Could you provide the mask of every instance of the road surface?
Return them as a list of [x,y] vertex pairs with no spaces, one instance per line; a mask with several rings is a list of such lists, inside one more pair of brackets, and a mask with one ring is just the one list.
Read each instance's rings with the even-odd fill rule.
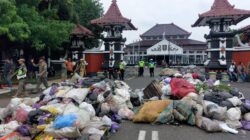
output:
[[[239,134],[236,135],[227,133],[208,133],[194,126],[194,127],[189,126],[185,125],[176,126],[172,125],[162,125],[140,124],[135,124],[129,121],[125,121],[121,124],[121,128],[118,132],[111,136],[111,140],[250,140],[250,132],[248,131],[243,130],[239,130]],[[143,88],[151,82],[155,78],[144,77],[142,78],[137,78],[127,81],[127,82],[133,89],[142,88]],[[233,85],[234,86],[239,88],[244,94],[247,99],[250,99],[250,83],[232,83]]]

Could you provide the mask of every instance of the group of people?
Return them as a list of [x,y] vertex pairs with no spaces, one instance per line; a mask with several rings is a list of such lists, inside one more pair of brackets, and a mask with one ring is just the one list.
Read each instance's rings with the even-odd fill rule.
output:
[[125,81],[124,80],[125,74],[125,70],[127,63],[125,61],[121,60],[119,61],[118,68],[115,66],[115,61],[112,57],[109,61],[108,68],[108,74],[109,74],[108,78],[110,79],[114,78],[112,79],[117,79],[117,75],[116,75],[118,72],[119,76],[119,80]]
[[[116,68],[115,67],[115,63],[114,59],[110,59],[109,63],[109,67],[108,71],[109,75],[109,79],[117,79],[116,72],[119,76],[119,80],[120,80],[124,81],[125,71],[127,64],[124,60],[120,60],[118,65],[118,69]],[[148,66],[150,74],[150,77],[154,77],[154,70],[156,66],[156,63],[152,60],[154,59],[150,59],[148,63],[146,64],[147,63],[143,60],[140,60],[138,63],[138,75],[139,77],[143,77],[144,75],[144,70],[146,66]]]
[[[146,64],[147,63],[143,60],[140,60],[138,64],[139,68],[138,72],[138,76],[140,77],[144,76],[144,71]],[[154,77],[154,70],[156,66],[156,63],[152,60],[154,59],[150,59],[148,63],[149,73],[150,71],[150,77]]]
[[[16,71],[13,63],[10,59],[6,59],[4,64],[3,71],[4,78],[9,88],[12,90],[12,80],[15,75],[18,82],[18,87],[16,93],[13,97],[17,97],[20,94],[24,93],[25,96],[28,96],[27,91],[26,93],[25,87],[27,83],[28,76],[28,70],[26,65],[26,62],[24,58],[20,58],[18,61],[18,66]],[[62,75],[66,75],[65,79],[63,78],[62,79],[62,80],[66,80],[66,79],[72,77],[73,73],[77,73],[82,77],[86,76],[86,69],[87,63],[84,59],[80,59],[78,63],[76,64],[70,59],[72,58],[68,58],[68,59],[63,61],[62,66]],[[36,90],[37,92],[41,91],[40,87],[42,83],[47,89],[49,87],[48,80],[48,65],[47,65],[45,57],[40,57],[38,63],[36,64],[32,58],[28,63],[32,63],[30,64],[34,67],[38,67],[38,72],[36,75],[37,81]]]
[[247,79],[246,68],[242,62],[240,62],[237,66],[235,62],[232,62],[228,69],[228,73],[229,75],[230,81],[237,82],[239,79],[240,78],[242,82],[245,82]]
[[81,77],[85,77],[87,75],[86,68],[88,64],[82,57],[77,63],[73,62],[71,58],[66,59],[68,60],[63,60],[62,67],[62,79],[63,81],[66,80],[66,79],[71,77],[74,73],[78,73]]

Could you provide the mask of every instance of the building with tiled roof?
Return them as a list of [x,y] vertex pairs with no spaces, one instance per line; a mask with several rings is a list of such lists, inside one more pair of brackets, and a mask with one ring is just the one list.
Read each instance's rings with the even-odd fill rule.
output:
[[83,26],[78,24],[73,30],[70,34],[71,35],[80,36],[93,37],[94,36],[93,32],[88,29],[87,28]]
[[208,60],[204,63],[206,68],[207,72],[216,71],[224,72],[226,73],[229,66],[232,62],[232,55],[234,50],[233,47],[233,43],[236,32],[230,29],[231,25],[235,25],[249,17],[250,17],[250,10],[237,9],[234,5],[230,4],[228,0],[214,0],[214,2],[210,10],[204,13],[199,15],[199,17],[196,21],[192,26],[194,27],[207,26],[211,29],[208,35],[204,35],[207,41],[208,47],[207,51],[208,55]]
[[125,51],[125,60],[130,64],[135,64],[141,59],[149,59],[153,58],[160,65],[163,60],[169,63],[179,65],[202,64],[207,57],[206,52],[207,46],[205,42],[189,39],[191,33],[174,24],[173,22],[169,24],[157,24],[141,35],[141,40],[132,43],[127,45]]
[[114,25],[122,25],[124,26],[124,30],[136,30],[136,27],[132,24],[130,19],[124,17],[121,13],[116,0],[112,0],[112,3],[109,8],[107,12],[101,17],[97,19],[92,20],[91,23],[92,24],[101,26]]
[[224,18],[233,19],[233,22],[230,24],[234,25],[238,24],[238,23],[247,18],[250,17],[250,11],[248,10],[244,10],[235,8],[235,6],[230,4],[228,1],[229,0],[215,0],[210,10],[202,14],[199,14],[199,18],[198,19],[193,26],[209,26],[211,19],[219,18],[223,17]]

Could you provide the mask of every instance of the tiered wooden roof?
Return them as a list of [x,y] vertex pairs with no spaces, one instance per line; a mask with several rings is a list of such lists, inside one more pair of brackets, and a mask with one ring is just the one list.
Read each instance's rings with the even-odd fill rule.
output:
[[125,30],[136,30],[136,28],[131,22],[131,20],[124,17],[123,16],[121,13],[116,0],[112,0],[112,3],[107,12],[100,18],[92,20],[91,23],[97,25],[101,26],[110,25],[123,25],[125,28]]
[[250,17],[250,11],[248,10],[237,9],[232,5],[227,1],[229,0],[215,0],[213,6],[212,6],[210,11],[204,13],[199,15],[199,19],[196,21],[194,25],[192,25],[193,27],[198,26],[208,26],[210,21],[214,19],[223,19],[221,18],[229,19],[233,19],[233,24],[235,25],[242,21],[243,20],[249,17]]

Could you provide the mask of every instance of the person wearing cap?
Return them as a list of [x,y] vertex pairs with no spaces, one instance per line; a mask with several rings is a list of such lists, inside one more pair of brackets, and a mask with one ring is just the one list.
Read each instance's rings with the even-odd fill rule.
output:
[[121,60],[120,59],[119,68],[119,73],[120,71],[119,76],[121,81],[122,80],[123,82],[124,78],[125,68],[127,64],[126,63],[125,61]]
[[34,59],[31,60],[33,66],[35,67],[39,67],[39,73],[37,75],[37,83],[36,90],[39,91],[40,89],[41,84],[45,84],[43,85],[47,88],[49,87],[47,79],[48,72],[47,71],[47,65],[44,57],[41,57],[39,60],[39,64],[35,64],[34,61]]
[[25,96],[29,96],[28,95],[25,90],[26,81],[27,73],[27,68],[25,64],[25,59],[22,59],[22,58],[18,60],[19,66],[19,67],[16,73],[18,74],[16,74],[18,81],[18,88],[16,94],[12,97],[17,97],[18,95],[23,93],[24,91]]
[[152,60],[154,59],[150,59],[148,66],[149,68],[150,73],[150,77],[154,77],[154,70],[156,65],[154,61]]
[[145,64],[144,60],[141,59],[138,64],[139,66],[139,74],[138,75],[139,77],[144,75],[144,70]]
[[81,59],[80,60],[76,67],[75,71],[82,77],[86,76],[86,67],[88,64],[83,58]]

